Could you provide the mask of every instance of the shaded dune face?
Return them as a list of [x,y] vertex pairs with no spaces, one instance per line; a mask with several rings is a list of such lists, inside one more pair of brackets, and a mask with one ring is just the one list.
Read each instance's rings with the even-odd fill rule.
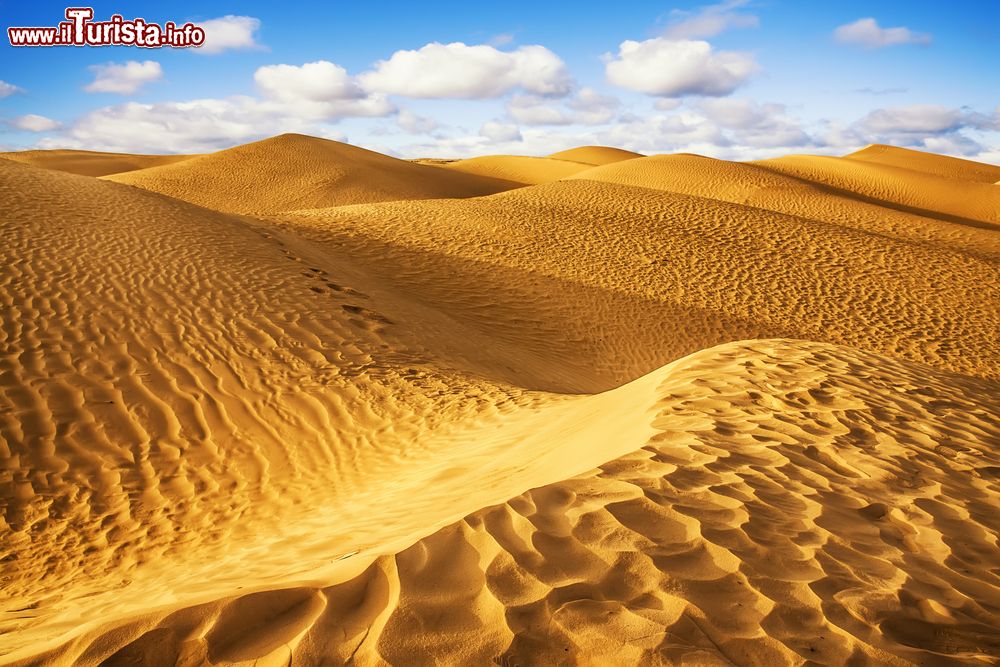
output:
[[988,664],[1000,658],[996,507],[1000,505],[1000,280],[990,166],[877,146],[843,158],[794,157],[744,164],[683,155],[646,157],[603,147],[585,147],[543,158],[487,157],[435,166],[405,162],[329,141],[288,135],[225,151],[100,179],[0,161],[0,664],[676,664]]

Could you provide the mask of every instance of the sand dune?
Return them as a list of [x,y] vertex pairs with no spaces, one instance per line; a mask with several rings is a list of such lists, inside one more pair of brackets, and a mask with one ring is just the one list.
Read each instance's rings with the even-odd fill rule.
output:
[[683,355],[727,341],[763,337],[792,337],[843,344],[985,377],[997,377],[1000,366],[1000,269],[995,261],[973,253],[897,239],[878,233],[705,198],[585,180],[570,180],[464,201],[400,202],[305,211],[283,217],[291,230],[368,261],[372,271],[390,280],[412,300],[449,313],[452,318],[486,333],[523,356],[513,375],[523,386],[558,391],[597,391],[616,386]]
[[779,664],[871,662],[882,664],[964,664],[1000,654],[997,634],[1000,581],[992,565],[1000,558],[993,517],[998,492],[1000,409],[976,401],[1000,386],[835,346],[783,340],[731,343],[681,360],[661,374],[651,436],[634,451],[582,475],[532,489],[469,515],[394,554],[364,560],[359,573],[337,584],[301,586],[235,596],[181,610],[162,610],[113,629],[97,628],[54,654],[54,659],[92,665],[107,658],[127,663],[155,653],[171,663],[262,661],[266,664],[418,664]]
[[941,155],[879,144],[875,144],[845,156],[845,159],[861,161],[913,170],[955,179],[988,183],[996,181],[1000,176],[1000,166],[992,165]]
[[0,153],[0,158],[11,160],[39,167],[89,176],[100,176],[171,164],[200,156],[194,155],[142,155],[73,150],[33,150],[29,151]]
[[572,175],[589,168],[593,164],[570,159],[558,159],[554,157],[537,157],[502,155],[495,155],[459,160],[447,163],[443,167],[453,171],[510,181],[525,185],[531,185],[551,182]]
[[0,665],[165,664],[991,664],[1000,658],[1000,556],[994,510],[1000,503],[1000,265],[987,201],[962,201],[986,188],[982,168],[922,158],[913,166],[848,158],[798,158],[740,165],[694,156],[625,156],[597,146],[508,166],[543,183],[500,192],[520,183],[389,158],[334,142],[290,135],[103,180],[0,160],[0,649]]
[[485,175],[475,175],[404,161],[338,142],[292,134],[284,135],[240,146],[176,164],[154,167],[109,177],[113,181],[139,187],[218,210],[247,214],[265,214],[279,211],[401,199],[420,199],[446,197],[468,197],[494,193],[520,185]]
[[945,221],[981,227],[995,231],[1000,228],[1000,192],[987,183],[960,180],[892,165],[846,158],[815,156],[791,156],[770,160],[759,161],[755,164],[782,174],[811,181],[880,205],[906,212],[932,216]]
[[[734,203],[923,243],[933,248],[947,247],[1000,260],[1000,239],[991,226],[941,217],[936,211],[913,208],[902,210],[851,192],[830,188],[822,181],[776,172],[758,164],[734,162],[687,154],[655,156],[593,168],[570,177],[662,190]],[[937,185],[950,197],[960,199],[968,194],[963,183],[938,181]]]
[[641,154],[612,147],[600,146],[583,146],[551,154],[549,158],[574,161],[594,165],[603,165],[644,156]]

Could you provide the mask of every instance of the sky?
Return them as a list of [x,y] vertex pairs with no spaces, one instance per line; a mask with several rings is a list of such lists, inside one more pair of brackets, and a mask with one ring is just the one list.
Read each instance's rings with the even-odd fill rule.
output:
[[54,26],[65,19],[65,4],[0,0],[0,149],[65,148],[141,153],[196,153],[217,150],[290,131],[343,141],[400,157],[463,157],[495,153],[542,155],[580,145],[609,145],[649,154],[690,152],[730,159],[755,159],[794,153],[845,154],[873,143],[886,143],[1000,164],[1000,1],[942,2],[727,0],[718,3],[617,1],[558,3],[535,1],[322,3],[246,2],[96,3],[93,20],[107,21],[113,13],[161,24],[190,22],[205,29],[205,43],[199,48],[96,46],[12,47],[7,27]]

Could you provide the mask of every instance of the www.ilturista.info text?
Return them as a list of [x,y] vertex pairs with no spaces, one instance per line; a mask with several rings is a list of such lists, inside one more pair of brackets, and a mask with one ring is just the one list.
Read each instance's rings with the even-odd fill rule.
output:
[[170,20],[163,25],[147,22],[141,18],[126,20],[120,15],[112,15],[108,21],[93,21],[93,9],[88,7],[79,7],[65,9],[66,20],[53,27],[8,27],[9,42],[13,46],[101,46],[120,45],[150,48],[171,47],[180,48],[201,46],[205,39],[205,32],[203,28],[189,22],[179,26]]

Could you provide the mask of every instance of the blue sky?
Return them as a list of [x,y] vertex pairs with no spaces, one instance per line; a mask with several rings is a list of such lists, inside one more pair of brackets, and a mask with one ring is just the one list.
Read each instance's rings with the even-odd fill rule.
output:
[[[0,38],[0,146],[6,149],[62,147],[154,153],[211,151],[291,130],[341,140],[395,155],[455,157],[492,153],[543,154],[582,144],[608,144],[648,153],[686,151],[742,160],[791,153],[844,153],[878,141],[1000,163],[1000,2],[794,2],[790,0],[727,0],[719,3],[665,2],[544,3],[534,2],[464,2],[327,3],[306,8],[284,3],[100,3],[94,6],[96,21],[116,13],[157,23],[190,21],[206,27],[207,41],[201,49],[142,49],[128,46],[17,48]],[[1,26],[54,26],[64,17],[65,4],[12,2],[0,1]]]

